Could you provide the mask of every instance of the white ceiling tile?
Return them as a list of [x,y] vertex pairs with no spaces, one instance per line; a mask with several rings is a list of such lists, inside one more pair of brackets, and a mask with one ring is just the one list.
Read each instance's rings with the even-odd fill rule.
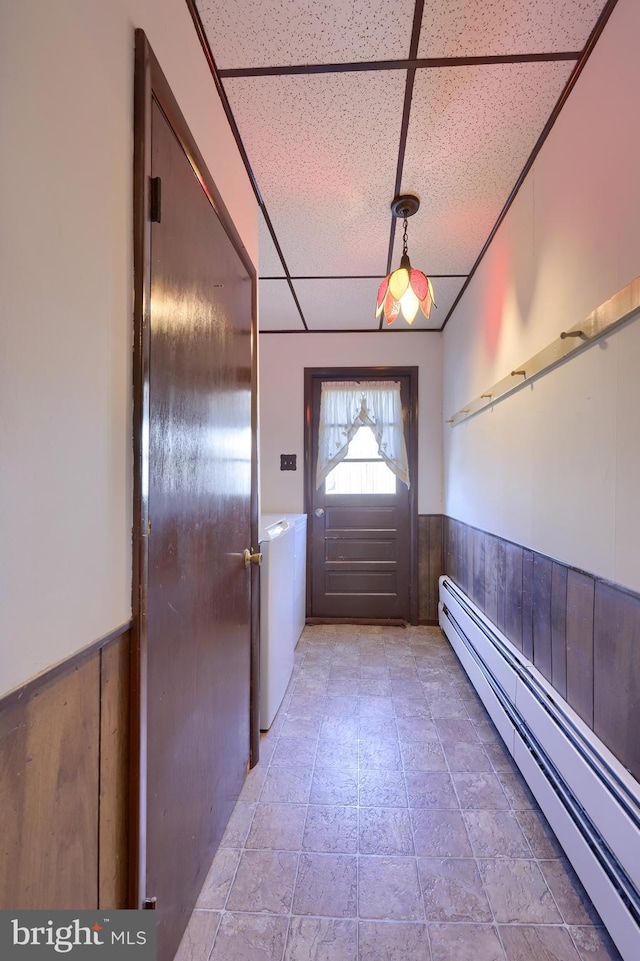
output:
[[261,277],[284,277],[285,273],[281,261],[274,244],[269,230],[261,210],[260,210],[258,219],[259,235],[259,273]]
[[308,326],[310,330],[376,330],[380,323],[375,317],[377,289],[383,277],[368,279],[329,279],[293,280],[294,287]]
[[408,58],[414,7],[413,0],[323,0],[322,4],[314,0],[198,0],[197,4],[203,24],[209,36],[217,66],[221,69],[327,63],[334,64],[404,58]]
[[525,3],[520,0],[432,0],[425,4],[418,53],[420,58],[536,53],[541,52],[566,52],[582,50],[601,11],[605,5],[605,0],[529,0]]
[[405,82],[405,71],[304,76],[277,76],[229,79],[224,82],[238,127],[291,275],[373,274],[385,271],[390,223],[389,208],[395,179]]
[[[367,279],[319,279],[294,281],[295,290],[309,329],[313,331],[328,330],[377,330],[381,323],[375,317],[376,295],[381,278]],[[440,329],[466,278],[435,278],[433,282],[435,291],[437,308],[432,309],[429,321],[419,312],[411,329]],[[394,331],[405,329],[409,325],[398,319],[388,330]]]
[[[446,68],[418,71],[416,76],[402,182],[402,192],[415,193],[421,198],[420,210],[408,223],[408,249],[413,264],[424,272],[451,274],[468,272],[475,261],[521,172],[568,78],[570,67],[565,62],[551,62]],[[395,240],[394,267],[401,253],[401,226],[399,222]]]
[[288,284],[286,280],[260,280],[259,285],[258,304],[259,330],[297,331],[305,329]]
[[[431,309],[429,321],[419,312],[412,326],[415,329],[440,329],[444,322],[467,277],[438,277],[432,278],[436,306]],[[396,321],[393,326],[395,329],[400,322]]]

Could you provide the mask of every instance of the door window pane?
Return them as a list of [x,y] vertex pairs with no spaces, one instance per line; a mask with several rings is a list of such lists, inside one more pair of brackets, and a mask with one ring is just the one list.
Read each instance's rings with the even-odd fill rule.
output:
[[376,441],[370,426],[361,426],[352,439],[345,459],[330,472],[325,481],[325,491],[327,495],[336,494],[392,494],[396,492],[396,477],[379,455]]

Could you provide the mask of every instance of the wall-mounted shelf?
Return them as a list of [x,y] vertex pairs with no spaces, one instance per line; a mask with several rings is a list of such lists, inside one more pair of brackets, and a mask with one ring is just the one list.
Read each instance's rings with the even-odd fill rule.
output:
[[632,315],[640,310],[640,276],[630,283],[593,311],[580,323],[568,330],[561,332],[558,338],[526,361],[515,368],[508,375],[468,403],[446,421],[453,426],[486,408],[526,385],[560,363],[609,333],[615,328],[630,319]]

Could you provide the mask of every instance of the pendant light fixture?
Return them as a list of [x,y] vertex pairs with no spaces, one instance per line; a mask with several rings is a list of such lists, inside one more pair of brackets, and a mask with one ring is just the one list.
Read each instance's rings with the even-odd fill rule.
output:
[[428,320],[431,308],[435,303],[433,289],[431,282],[424,273],[411,267],[407,246],[407,219],[419,210],[420,201],[415,195],[398,195],[392,202],[391,209],[394,216],[403,219],[403,249],[400,266],[383,280],[378,290],[376,315],[377,319],[383,313],[387,325],[391,325],[400,314],[408,324],[413,324],[419,308]]

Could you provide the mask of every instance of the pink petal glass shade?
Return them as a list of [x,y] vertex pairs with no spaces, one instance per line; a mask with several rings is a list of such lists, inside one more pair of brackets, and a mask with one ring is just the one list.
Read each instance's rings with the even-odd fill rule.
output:
[[377,318],[384,312],[385,322],[390,326],[401,313],[407,323],[412,324],[420,308],[427,319],[430,315],[431,308],[435,303],[433,289],[431,282],[424,273],[411,267],[407,259],[407,264],[402,263],[400,267],[384,278],[378,290],[376,314]]

